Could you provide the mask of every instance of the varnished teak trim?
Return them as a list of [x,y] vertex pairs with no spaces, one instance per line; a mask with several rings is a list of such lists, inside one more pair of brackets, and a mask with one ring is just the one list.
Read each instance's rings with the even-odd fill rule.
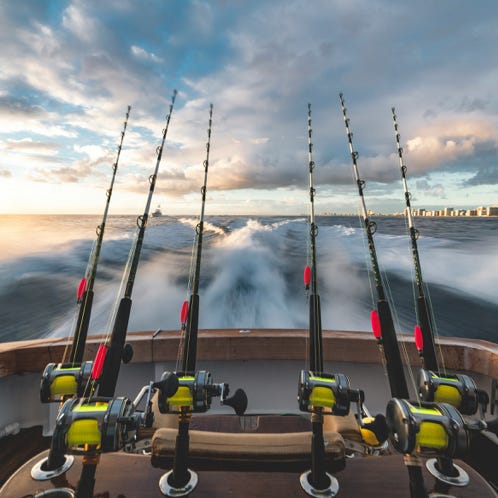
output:
[[[237,329],[206,329],[199,331],[198,346],[198,357],[202,360],[220,361],[281,360],[301,360],[306,351],[307,331],[303,329],[253,329],[248,332]],[[47,363],[60,361],[69,339],[43,339],[5,343],[0,344],[0,377],[22,373],[42,371]],[[498,345],[487,341],[453,338],[441,338],[439,342],[443,351],[446,367],[455,370],[471,371],[480,374],[498,378]],[[376,364],[380,362],[380,355],[375,341],[370,333],[326,330],[323,334],[324,360]],[[133,346],[134,352],[133,363],[145,363],[176,360],[180,335],[179,331],[129,332],[127,341]],[[401,335],[401,342],[405,344],[408,351],[410,364],[418,366],[420,362],[411,336]],[[85,357],[90,360],[94,357],[101,339],[99,335],[88,338]]]

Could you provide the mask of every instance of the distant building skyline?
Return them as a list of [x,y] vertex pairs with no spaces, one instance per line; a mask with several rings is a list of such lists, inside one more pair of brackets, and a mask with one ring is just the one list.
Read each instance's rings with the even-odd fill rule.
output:
[[[412,209],[412,215],[415,216],[440,217],[477,217],[498,216],[498,205],[494,205],[490,206],[482,206],[472,209],[456,209],[452,207],[447,207],[440,209],[429,210],[424,208]],[[372,210],[368,210],[368,216],[405,216],[407,208],[403,212],[390,213],[379,213]],[[357,213],[324,212],[317,215],[319,216],[356,216],[359,214]]]
[[456,217],[470,217],[474,216],[478,217],[485,216],[498,216],[498,205],[492,206],[480,206],[474,209],[456,209],[452,207],[448,207],[438,210],[428,210],[424,208],[412,209],[413,216],[433,216]]

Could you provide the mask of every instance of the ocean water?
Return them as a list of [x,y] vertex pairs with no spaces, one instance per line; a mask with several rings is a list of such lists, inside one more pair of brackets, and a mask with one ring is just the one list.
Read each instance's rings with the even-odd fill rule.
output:
[[[307,328],[308,311],[303,282],[303,269],[307,263],[308,229],[306,217],[249,217],[213,216],[206,218],[200,280],[200,328]],[[0,342],[72,334],[77,310],[76,289],[85,270],[101,216],[10,215],[0,219]],[[498,219],[416,218],[423,275],[429,290],[439,335],[478,338],[498,343]],[[132,298],[133,303],[129,331],[179,328],[181,304],[188,296],[188,278],[196,218],[163,216],[149,220]],[[363,230],[357,217],[321,216],[317,218],[318,284],[322,305],[323,329],[370,331],[370,311],[375,301],[369,279],[370,263]],[[404,218],[378,217],[375,239],[379,261],[390,290],[399,332],[411,333],[415,324],[412,256]],[[120,287],[124,268],[136,230],[135,216],[112,216],[108,219],[97,276],[90,333],[105,333],[111,326],[116,302],[121,298]]]

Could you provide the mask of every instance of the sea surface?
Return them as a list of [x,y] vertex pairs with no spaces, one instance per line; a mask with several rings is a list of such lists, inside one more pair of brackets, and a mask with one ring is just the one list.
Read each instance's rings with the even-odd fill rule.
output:
[[[206,218],[200,280],[200,328],[307,328],[308,308],[303,283],[303,272],[309,252],[309,229],[306,217],[212,216]],[[55,336],[67,336],[73,333],[77,309],[76,290],[85,271],[96,236],[95,229],[101,222],[101,216],[9,215],[0,219],[0,342]],[[420,234],[418,241],[424,280],[428,288],[439,335],[486,339],[498,343],[498,218],[414,218]],[[188,285],[196,218],[163,216],[149,220],[132,297],[133,301],[129,330],[179,329],[181,304],[188,296]],[[370,280],[370,262],[363,229],[357,217],[319,216],[317,243],[318,286],[322,304],[323,329],[370,331],[370,311],[375,301]],[[375,239],[379,262],[391,294],[399,332],[411,333],[415,324],[412,257],[405,219],[400,217],[378,217]],[[116,302],[122,297],[121,283],[125,265],[137,229],[135,216],[111,216],[108,220],[94,289],[95,295],[89,334],[107,332],[112,324]]]

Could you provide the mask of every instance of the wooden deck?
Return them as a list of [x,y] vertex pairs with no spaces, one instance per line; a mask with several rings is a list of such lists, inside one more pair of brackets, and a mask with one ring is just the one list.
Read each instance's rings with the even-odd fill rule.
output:
[[[199,484],[191,494],[192,497],[227,498],[298,497],[302,498],[306,496],[299,483],[300,472],[275,472],[275,467],[269,465],[264,471],[255,472],[232,465],[231,471],[209,470],[198,470]],[[339,497],[358,497],[409,498],[408,475],[401,455],[392,450],[387,455],[347,458],[345,469],[335,474],[340,486]],[[152,467],[150,455],[145,454],[117,452],[102,455],[96,474],[95,498],[153,498],[162,496],[158,485],[160,477],[170,469]],[[196,430],[253,433],[301,432],[310,430],[309,420],[300,416],[274,416],[252,417],[241,426],[237,416],[223,416],[199,415],[192,418],[191,429]],[[0,489],[0,498],[32,497],[38,493],[59,488],[75,489],[81,470],[81,457],[76,456],[74,465],[63,475],[50,481],[34,481],[31,477],[31,468],[49,453],[45,450],[20,467]],[[452,488],[451,493],[458,498],[498,498],[497,494],[484,479],[465,463],[458,461],[458,465],[464,468],[471,478],[470,486],[463,488]],[[10,443],[21,443],[23,451],[40,439],[41,435],[35,433],[14,436]],[[435,480],[424,467],[425,482],[429,491],[434,484]],[[147,440],[155,432],[151,429],[142,435]],[[11,449],[4,447],[7,456]]]

